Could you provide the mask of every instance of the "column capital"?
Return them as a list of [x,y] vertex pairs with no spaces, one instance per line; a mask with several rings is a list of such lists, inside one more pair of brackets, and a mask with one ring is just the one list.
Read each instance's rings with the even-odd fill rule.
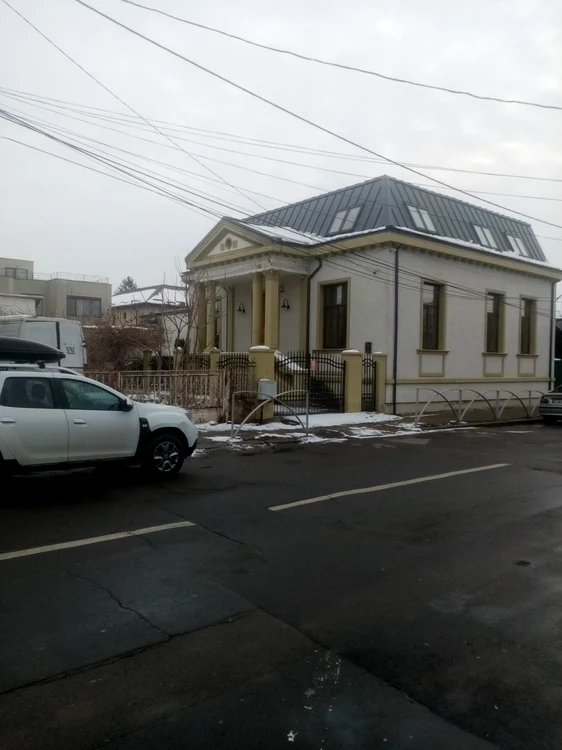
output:
[[270,279],[274,280],[279,278],[279,271],[275,269],[268,269],[263,272],[263,273],[266,279]]

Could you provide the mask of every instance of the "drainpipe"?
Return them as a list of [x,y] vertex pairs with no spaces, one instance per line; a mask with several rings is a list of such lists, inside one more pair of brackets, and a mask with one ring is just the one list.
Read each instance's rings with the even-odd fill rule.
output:
[[393,376],[392,399],[393,414],[396,415],[397,411],[397,383],[398,361],[398,328],[399,306],[399,248],[398,245],[395,249],[394,280],[394,322],[393,345]]
[[554,345],[556,329],[555,330],[556,320],[556,300],[555,296],[556,292],[556,282],[552,282],[551,291],[551,309],[549,355],[549,391],[554,388]]
[[305,346],[305,350],[308,358],[310,354],[310,325],[311,319],[310,301],[311,283],[313,278],[320,270],[323,264],[323,260],[318,258],[318,265],[314,271],[310,274],[307,279],[307,312],[306,325]]

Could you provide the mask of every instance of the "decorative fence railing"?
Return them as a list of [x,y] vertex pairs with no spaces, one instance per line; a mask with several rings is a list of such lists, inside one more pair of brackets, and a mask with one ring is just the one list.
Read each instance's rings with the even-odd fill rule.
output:
[[[345,378],[346,366],[340,355],[321,352],[308,353],[303,350],[276,354],[276,373],[279,392],[292,392],[289,403],[292,410],[298,413],[304,413],[306,408],[306,393],[308,392],[309,409],[311,413],[343,412],[344,408]],[[276,415],[286,414],[288,411],[283,404],[275,402],[274,411]]]
[[362,411],[367,411],[371,412],[376,411],[376,370],[377,364],[371,357],[367,356],[362,359],[362,378],[361,407]]
[[200,371],[191,370],[187,371],[178,370],[174,371],[160,371],[87,372],[87,376],[116,389],[134,400],[145,402],[162,403],[182,407],[191,411],[212,412],[207,418],[218,419],[224,416],[229,400],[229,394],[225,372],[204,370]]

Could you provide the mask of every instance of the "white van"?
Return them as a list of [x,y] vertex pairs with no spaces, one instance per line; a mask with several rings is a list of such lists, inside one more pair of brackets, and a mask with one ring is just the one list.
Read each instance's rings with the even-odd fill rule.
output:
[[87,362],[85,345],[81,323],[77,321],[60,318],[38,317],[23,315],[0,316],[0,336],[11,336],[36,341],[47,344],[56,348],[63,352],[64,356],[60,363],[61,366],[82,372]]

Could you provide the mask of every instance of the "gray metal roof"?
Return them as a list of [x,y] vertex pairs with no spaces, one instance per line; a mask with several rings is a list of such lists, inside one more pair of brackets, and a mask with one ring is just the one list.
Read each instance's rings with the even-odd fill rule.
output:
[[481,244],[474,226],[478,225],[491,231],[499,251],[513,252],[506,235],[518,236],[524,244],[532,260],[547,261],[530,224],[479,207],[458,199],[447,196],[384,175],[374,179],[246,218],[242,222],[257,225],[290,227],[298,231],[326,237],[340,232],[329,232],[336,214],[345,209],[361,207],[352,227],[346,228],[346,232],[357,232],[391,226],[419,231],[407,206],[426,209],[435,227],[435,235]]

